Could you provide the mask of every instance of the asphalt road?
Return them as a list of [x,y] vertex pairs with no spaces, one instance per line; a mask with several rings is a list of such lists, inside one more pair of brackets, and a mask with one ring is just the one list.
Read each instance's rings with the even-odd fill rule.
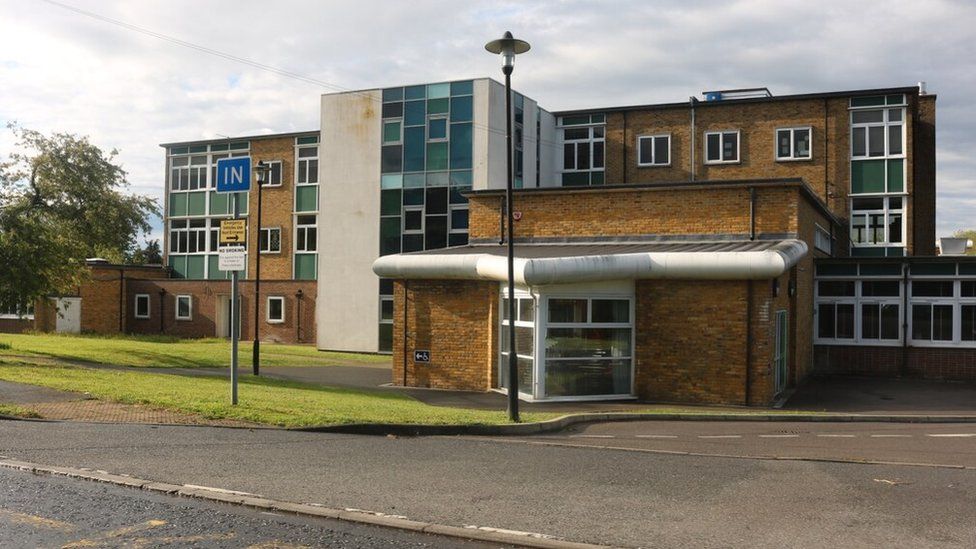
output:
[[256,511],[251,509],[159,494],[92,482],[0,469],[0,547],[8,549],[58,547],[215,547],[260,549],[312,547],[361,548],[485,548],[493,546],[384,528],[327,520]]
[[[0,455],[44,464],[101,469],[164,482],[194,484],[244,491],[282,500],[364,509],[453,525],[477,525],[544,533],[580,541],[651,547],[976,547],[976,471],[948,468],[673,455],[595,447],[553,446],[531,442],[452,438],[395,438],[236,429],[0,421]],[[763,424],[767,430],[791,429],[793,424]],[[687,429],[703,428],[696,422]]]

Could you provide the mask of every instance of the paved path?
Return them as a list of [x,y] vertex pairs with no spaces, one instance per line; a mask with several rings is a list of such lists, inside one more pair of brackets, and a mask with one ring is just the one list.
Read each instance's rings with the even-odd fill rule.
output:
[[[546,533],[580,541],[663,547],[976,547],[976,472],[956,469],[820,462],[763,460],[656,454],[595,448],[562,447],[464,438],[390,438],[264,430],[15,422],[0,422],[0,454],[44,464],[94,468],[161,481],[205,485],[260,494],[279,499],[370,510],[459,526],[470,524]],[[770,431],[782,426],[764,424]]]

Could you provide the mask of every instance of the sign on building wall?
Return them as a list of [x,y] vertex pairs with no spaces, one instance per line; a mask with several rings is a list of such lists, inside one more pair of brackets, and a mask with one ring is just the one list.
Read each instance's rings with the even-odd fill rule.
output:
[[218,269],[222,271],[243,271],[246,267],[246,249],[242,246],[228,246],[218,249]]
[[414,350],[414,363],[430,363],[430,350]]
[[216,188],[217,192],[240,192],[249,191],[251,179],[251,158],[249,157],[235,157],[217,160],[217,177]]
[[246,240],[246,220],[240,219],[226,219],[220,221],[219,240],[219,244],[243,244]]

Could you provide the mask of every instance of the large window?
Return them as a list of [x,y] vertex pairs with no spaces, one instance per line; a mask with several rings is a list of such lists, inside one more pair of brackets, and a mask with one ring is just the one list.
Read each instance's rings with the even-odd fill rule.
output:
[[915,279],[910,282],[911,325],[910,330],[912,344],[934,344],[964,343],[973,341],[973,307],[976,303],[976,299],[966,294],[971,292],[976,282],[970,281]]
[[285,298],[281,296],[267,296],[266,315],[266,321],[270,324],[277,324],[284,323],[285,319]]
[[893,278],[886,280],[818,280],[816,284],[817,316],[817,338],[819,342],[847,343],[896,344],[901,340],[901,281]]
[[514,325],[516,340],[516,351],[518,374],[518,389],[520,393],[533,395],[534,362],[536,303],[534,297],[526,293],[516,292],[515,315],[514,323],[509,316],[509,297],[503,297],[501,305],[502,309],[501,313],[502,317],[500,367],[499,378],[501,387],[507,388],[509,383],[510,331]]
[[879,197],[855,197],[851,199],[851,239],[854,244],[860,246],[887,246],[893,244],[901,245],[905,239],[904,209],[905,196]]
[[300,185],[312,185],[318,183],[318,145],[312,145],[310,146],[299,146],[297,150],[297,160],[296,167],[297,173],[296,182]]
[[26,319],[30,320],[34,319],[34,307],[33,302],[22,303],[15,300],[7,301],[0,300],[0,319]]
[[150,318],[150,298],[149,294],[135,294],[134,311],[134,317],[138,319],[146,319]]
[[283,164],[281,160],[267,161],[270,168],[264,187],[282,186],[282,172]]
[[170,173],[170,187],[172,191],[186,191],[202,189],[207,187],[208,159],[207,155],[195,155],[193,156],[186,156],[174,157],[170,159],[171,170]]
[[705,160],[706,164],[736,163],[739,162],[739,130],[732,131],[710,132],[705,132],[705,150],[706,148]]
[[295,252],[315,252],[317,249],[317,215],[296,215],[295,246]]
[[811,140],[812,130],[809,126],[799,128],[785,128],[776,130],[776,159],[780,161],[791,160],[808,160],[812,158]]
[[637,145],[638,153],[638,166],[644,167],[657,166],[667,166],[671,164],[670,153],[670,143],[671,137],[669,133],[664,135],[644,136],[638,137]]
[[207,251],[207,219],[184,219],[180,220],[171,220],[169,240],[170,246],[170,253],[175,254],[188,254],[203,253]]
[[573,186],[602,185],[605,181],[604,171],[605,165],[605,114],[566,116],[559,118],[559,130],[562,141],[562,186]]
[[259,245],[260,253],[280,253],[281,249],[281,227],[272,227],[270,228],[260,228]]

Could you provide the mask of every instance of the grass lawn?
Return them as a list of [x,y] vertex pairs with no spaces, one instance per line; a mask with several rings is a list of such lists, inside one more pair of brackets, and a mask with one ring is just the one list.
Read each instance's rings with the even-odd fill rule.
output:
[[[135,367],[170,367],[205,368],[228,367],[230,360],[230,341],[222,339],[183,339],[166,336],[107,336],[34,333],[30,334],[0,334],[0,357],[32,355]],[[319,351],[312,346],[305,346],[263,343],[261,347],[261,365],[266,366],[331,366],[336,365],[389,366],[389,356]],[[239,349],[240,367],[251,367],[252,346],[251,342],[241,342]]]
[[37,413],[31,410],[17,406],[4,404],[0,403],[0,415],[12,416],[30,418],[36,418],[41,417]]
[[[132,404],[138,404],[201,415],[213,419],[234,419],[287,427],[368,422],[426,424],[502,424],[508,422],[505,411],[486,411],[430,406],[402,394],[326,387],[248,376],[240,377],[238,406],[230,406],[230,386],[228,380],[206,377],[188,377],[146,372],[99,370],[68,366],[37,365],[21,361],[0,359],[0,380],[23,383],[63,390],[88,393],[97,399]],[[538,421],[555,417],[560,414],[523,413],[523,421]]]

